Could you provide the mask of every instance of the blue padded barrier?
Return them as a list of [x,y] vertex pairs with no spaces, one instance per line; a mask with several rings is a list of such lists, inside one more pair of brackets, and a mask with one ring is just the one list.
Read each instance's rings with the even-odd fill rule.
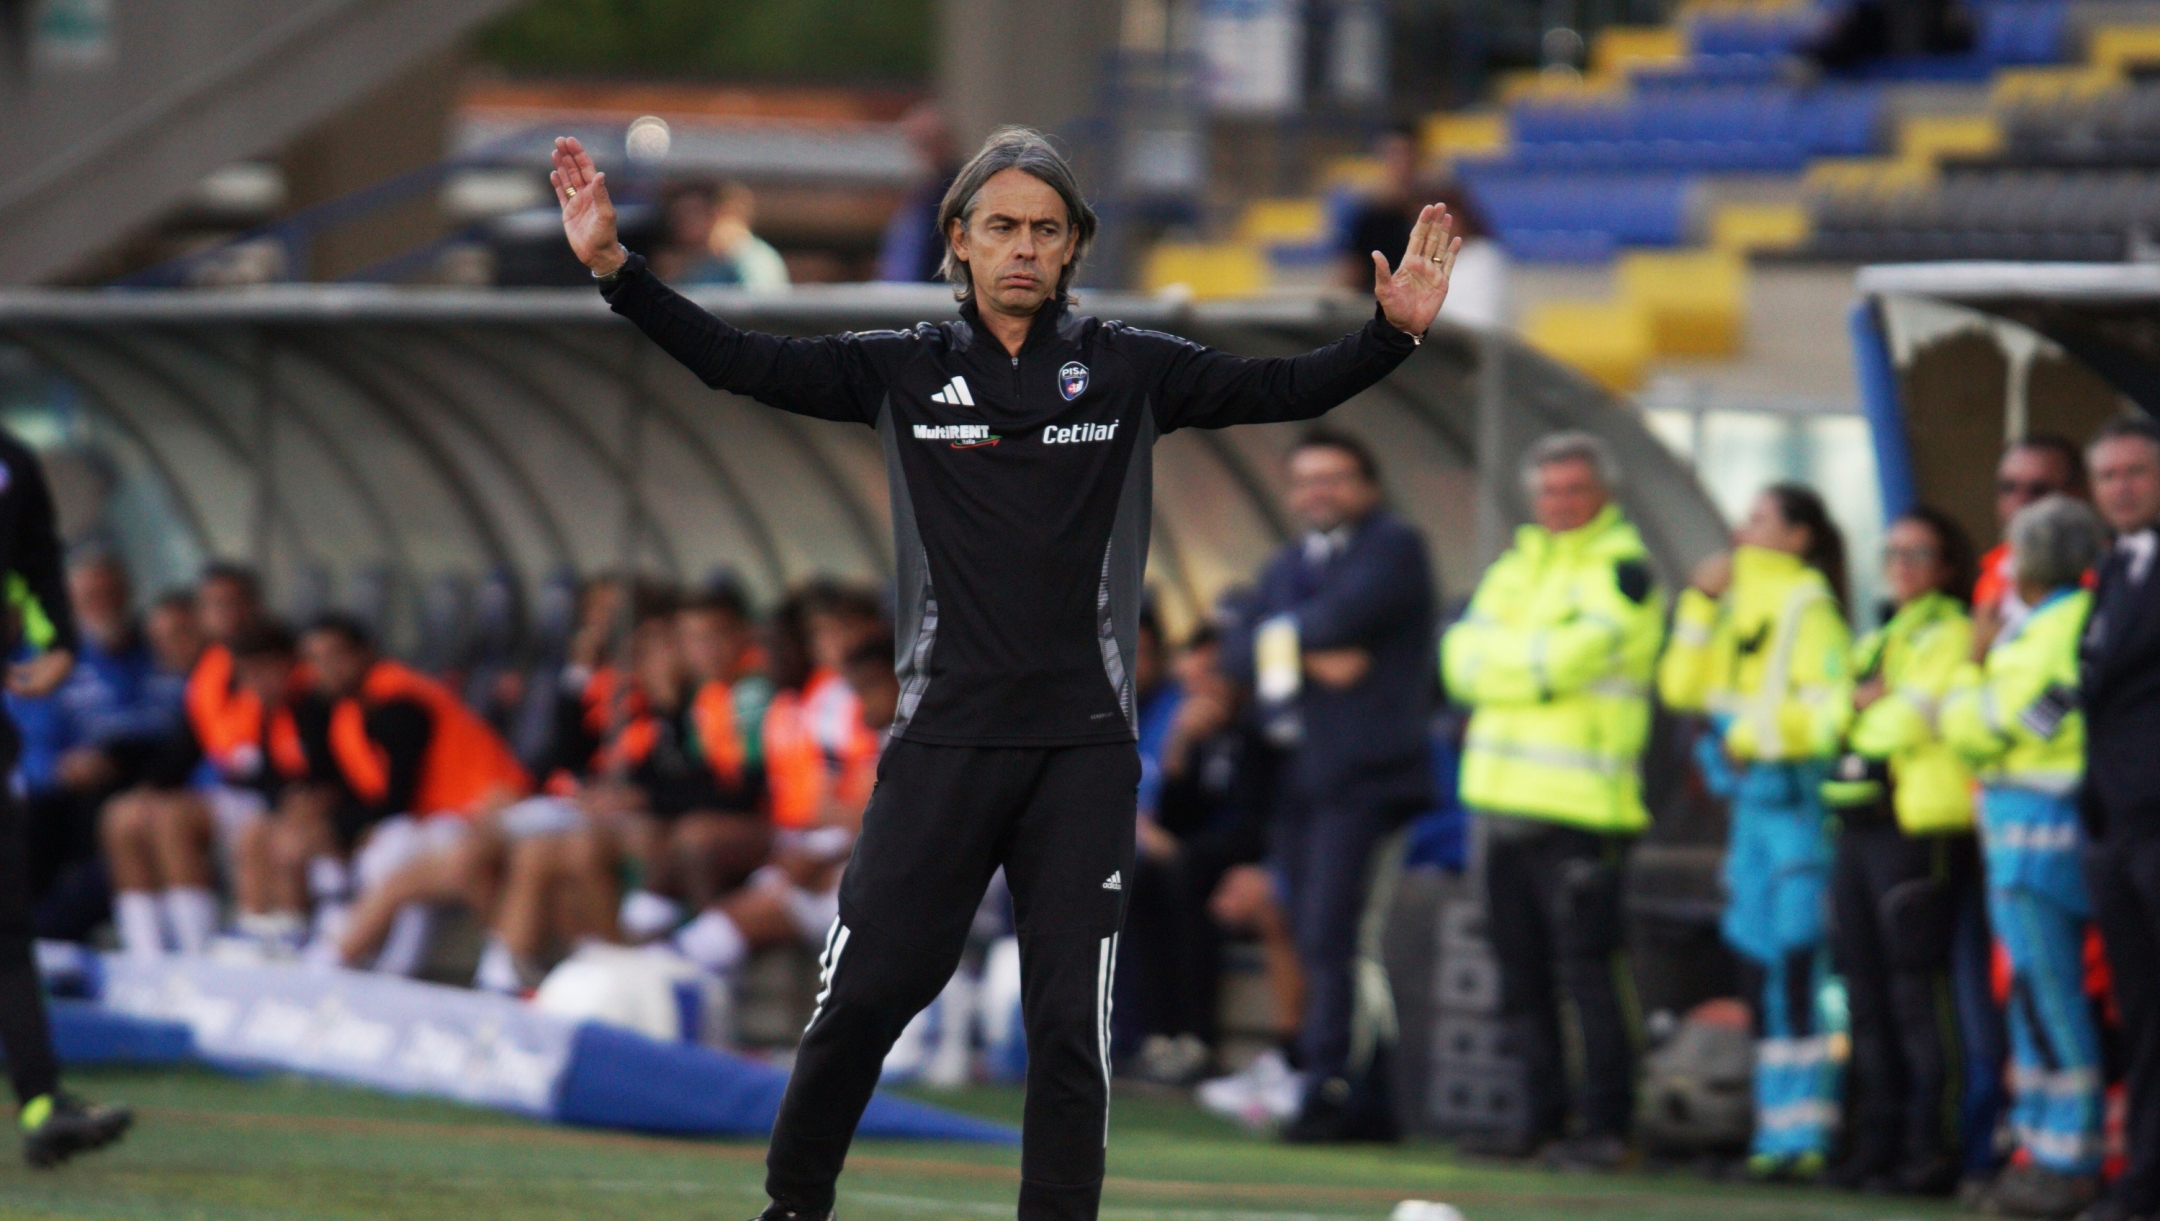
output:
[[196,1047],[189,1027],[177,1021],[147,1019],[116,1013],[90,1001],[55,998],[47,1003],[54,1048],[61,1063],[71,1066],[129,1065],[165,1065],[181,1063],[193,1057]]
[[[664,1133],[763,1136],[770,1133],[787,1080],[786,1071],[694,1045],[663,1043],[621,1028],[589,1024],[578,1029],[558,1091],[555,1118],[562,1122]],[[859,1137],[939,1139],[1016,1143],[1013,1128],[879,1093],[873,1097],[856,1132]]]

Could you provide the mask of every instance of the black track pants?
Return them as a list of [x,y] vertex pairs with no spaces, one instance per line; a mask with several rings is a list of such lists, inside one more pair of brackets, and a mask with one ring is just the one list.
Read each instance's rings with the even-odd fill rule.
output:
[[1622,996],[1623,958],[1622,885],[1628,840],[1522,816],[1488,815],[1483,847],[1488,936],[1501,970],[1501,1009],[1512,1044],[1528,1070],[1528,1133],[1539,1138],[1564,1135],[1569,1110],[1562,1005],[1572,1010],[1581,1048],[1582,1081],[1575,1110],[1585,1134],[1625,1136],[1632,1113],[1635,1037],[1629,1014],[1632,998]]
[[2160,835],[2137,839],[2100,840],[2084,849],[2085,875],[2114,980],[2115,997],[2122,1016],[2122,1043],[2126,1055],[2127,1165],[2110,1194],[2133,1215],[2146,1216],[2160,1209],[2160,971],[2154,968],[2160,961]]
[[1138,755],[1131,743],[1038,749],[929,746],[902,740],[889,745],[840,894],[840,918],[827,937],[818,1005],[802,1040],[768,1151],[767,1191],[773,1199],[816,1217],[830,1209],[849,1142],[878,1080],[883,1058],[908,1021],[940,992],[959,961],[973,915],[994,871],[1002,864],[1012,891],[1022,956],[1023,1016],[1029,1054],[1019,1221],[1092,1221],[1098,1209],[1107,1135],[1109,1010],[1125,884],[1133,870]]
[[1962,1059],[1948,975],[1958,912],[1966,889],[1978,884],[1978,848],[1972,834],[1908,837],[1892,822],[1848,823],[1839,834],[1832,881],[1832,952],[1848,993],[1853,1066],[1849,1081],[1853,1161],[1877,1173],[1955,1152],[1957,1111],[1948,1094],[1954,1068]]
[[25,1102],[54,1090],[57,1082],[57,1070],[33,950],[33,927],[24,835],[16,800],[0,790],[0,1046],[4,1048],[17,1101]]

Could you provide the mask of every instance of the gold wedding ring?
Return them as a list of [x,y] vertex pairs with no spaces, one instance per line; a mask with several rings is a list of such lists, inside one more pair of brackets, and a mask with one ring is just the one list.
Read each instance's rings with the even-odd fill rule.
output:
[[578,193],[577,188],[566,188],[567,197],[574,198]]

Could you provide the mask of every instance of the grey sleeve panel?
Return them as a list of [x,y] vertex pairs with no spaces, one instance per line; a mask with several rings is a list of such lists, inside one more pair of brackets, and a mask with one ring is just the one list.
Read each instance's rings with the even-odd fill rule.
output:
[[1137,714],[1129,658],[1135,657],[1151,530],[1152,486],[1152,449],[1159,433],[1151,403],[1144,403],[1135,416],[1140,431],[1135,440],[1103,562],[1098,597],[1098,631],[1106,676],[1117,693],[1119,706],[1129,727],[1137,733]]
[[929,682],[929,664],[935,642],[938,623],[937,606],[915,510],[899,452],[897,427],[889,399],[880,407],[876,425],[886,461],[894,533],[896,611],[895,616],[895,674],[901,688],[895,718],[889,732],[893,738],[901,737],[921,703]]

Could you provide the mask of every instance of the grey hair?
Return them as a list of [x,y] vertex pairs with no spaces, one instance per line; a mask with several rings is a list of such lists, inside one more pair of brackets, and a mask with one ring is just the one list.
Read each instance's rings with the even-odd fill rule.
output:
[[976,155],[961,169],[943,198],[938,213],[938,232],[945,249],[940,271],[951,284],[957,300],[967,301],[974,291],[968,264],[954,255],[951,236],[953,222],[971,223],[982,189],[989,179],[1007,169],[1020,169],[1051,187],[1062,198],[1073,233],[1073,256],[1060,272],[1056,293],[1063,300],[1098,228],[1097,217],[1082,195],[1074,170],[1043,134],[1031,128],[1010,125],[993,132]]
[[2096,512],[2085,502],[2057,493],[2034,502],[2018,512],[2009,523],[2007,533],[2019,581],[2052,589],[2078,584],[2084,574],[2102,556],[2108,545],[2108,530]]
[[1621,479],[1621,469],[1610,448],[1602,438],[1583,430],[1570,430],[1550,434],[1540,439],[1525,452],[1521,467],[1521,474],[1526,492],[1534,495],[1536,474],[1544,467],[1569,462],[1581,462],[1590,466],[1607,492],[1618,492]]

